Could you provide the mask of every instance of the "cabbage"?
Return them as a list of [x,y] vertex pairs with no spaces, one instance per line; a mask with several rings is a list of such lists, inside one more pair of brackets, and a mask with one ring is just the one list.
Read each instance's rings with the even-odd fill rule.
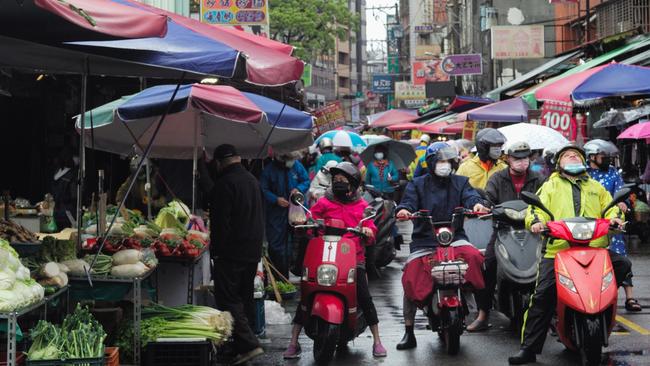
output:
[[2,239],[0,239],[0,249],[2,249],[6,251],[10,254],[15,258],[19,258],[19,256],[17,252],[15,250],[6,240]]
[[31,274],[29,270],[25,266],[21,265],[16,272],[16,279],[21,281],[25,281],[30,279],[31,278]]
[[11,255],[7,255],[5,262],[6,266],[6,270],[10,271],[15,273],[22,264],[18,258]]
[[14,284],[13,291],[16,295],[21,297],[23,299],[18,304],[21,308],[29,305],[35,302],[35,298],[34,294],[31,289],[28,285],[21,281],[18,281]]
[[5,270],[0,271],[0,290],[10,290],[14,285],[16,281],[16,277],[15,273],[9,270],[5,269]]
[[189,218],[190,210],[187,205],[178,200],[174,200],[166,206],[171,209],[174,215],[183,225],[187,225],[189,222]]
[[0,290],[0,311],[7,312],[15,310],[18,306],[19,301],[22,301],[17,294],[10,290]]

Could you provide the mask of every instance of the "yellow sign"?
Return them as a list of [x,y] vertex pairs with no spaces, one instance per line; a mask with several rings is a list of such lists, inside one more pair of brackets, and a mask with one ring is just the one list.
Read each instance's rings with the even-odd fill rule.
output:
[[268,0],[201,0],[200,5],[200,10],[201,22],[209,24],[230,25],[268,25]]

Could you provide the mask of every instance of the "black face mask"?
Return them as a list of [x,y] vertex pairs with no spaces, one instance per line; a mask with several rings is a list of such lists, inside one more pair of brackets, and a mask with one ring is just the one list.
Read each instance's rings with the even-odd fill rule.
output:
[[346,200],[350,191],[350,184],[345,182],[333,182],[332,187],[332,191],[335,197],[340,200]]
[[609,157],[603,157],[600,164],[596,162],[596,163],[601,171],[606,171],[608,170],[610,165],[611,165],[611,158]]

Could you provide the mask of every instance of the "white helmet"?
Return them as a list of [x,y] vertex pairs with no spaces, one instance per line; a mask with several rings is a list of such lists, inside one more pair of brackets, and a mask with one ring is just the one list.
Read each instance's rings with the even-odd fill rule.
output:
[[426,144],[430,144],[429,143],[431,139],[429,135],[427,134],[422,134],[420,137],[420,142],[425,142]]

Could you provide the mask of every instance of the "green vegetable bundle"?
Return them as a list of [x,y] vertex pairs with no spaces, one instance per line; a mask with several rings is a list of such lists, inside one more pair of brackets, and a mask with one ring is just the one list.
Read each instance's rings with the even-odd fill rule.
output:
[[36,259],[41,263],[54,262],[62,262],[67,260],[76,259],[76,242],[69,240],[58,240],[50,236],[46,236],[43,240]]
[[[283,282],[279,281],[281,282],[276,282],[278,289],[278,291],[282,294],[291,293],[296,291],[297,290],[295,286],[291,283]],[[269,285],[269,286],[266,287],[266,291],[269,292],[274,292],[273,287]]]
[[98,358],[103,356],[104,352],[104,341],[106,334],[102,326],[90,313],[87,308],[78,305],[73,314],[70,314],[64,319],[63,324],[59,327],[41,319],[34,328],[30,331],[30,336],[33,342],[27,354],[29,360],[77,359],[84,358]]
[[[91,269],[95,275],[106,275],[110,273],[113,265],[113,260],[111,256],[100,254],[98,254],[95,262]],[[83,258],[86,263],[91,264],[95,255],[87,255]]]

